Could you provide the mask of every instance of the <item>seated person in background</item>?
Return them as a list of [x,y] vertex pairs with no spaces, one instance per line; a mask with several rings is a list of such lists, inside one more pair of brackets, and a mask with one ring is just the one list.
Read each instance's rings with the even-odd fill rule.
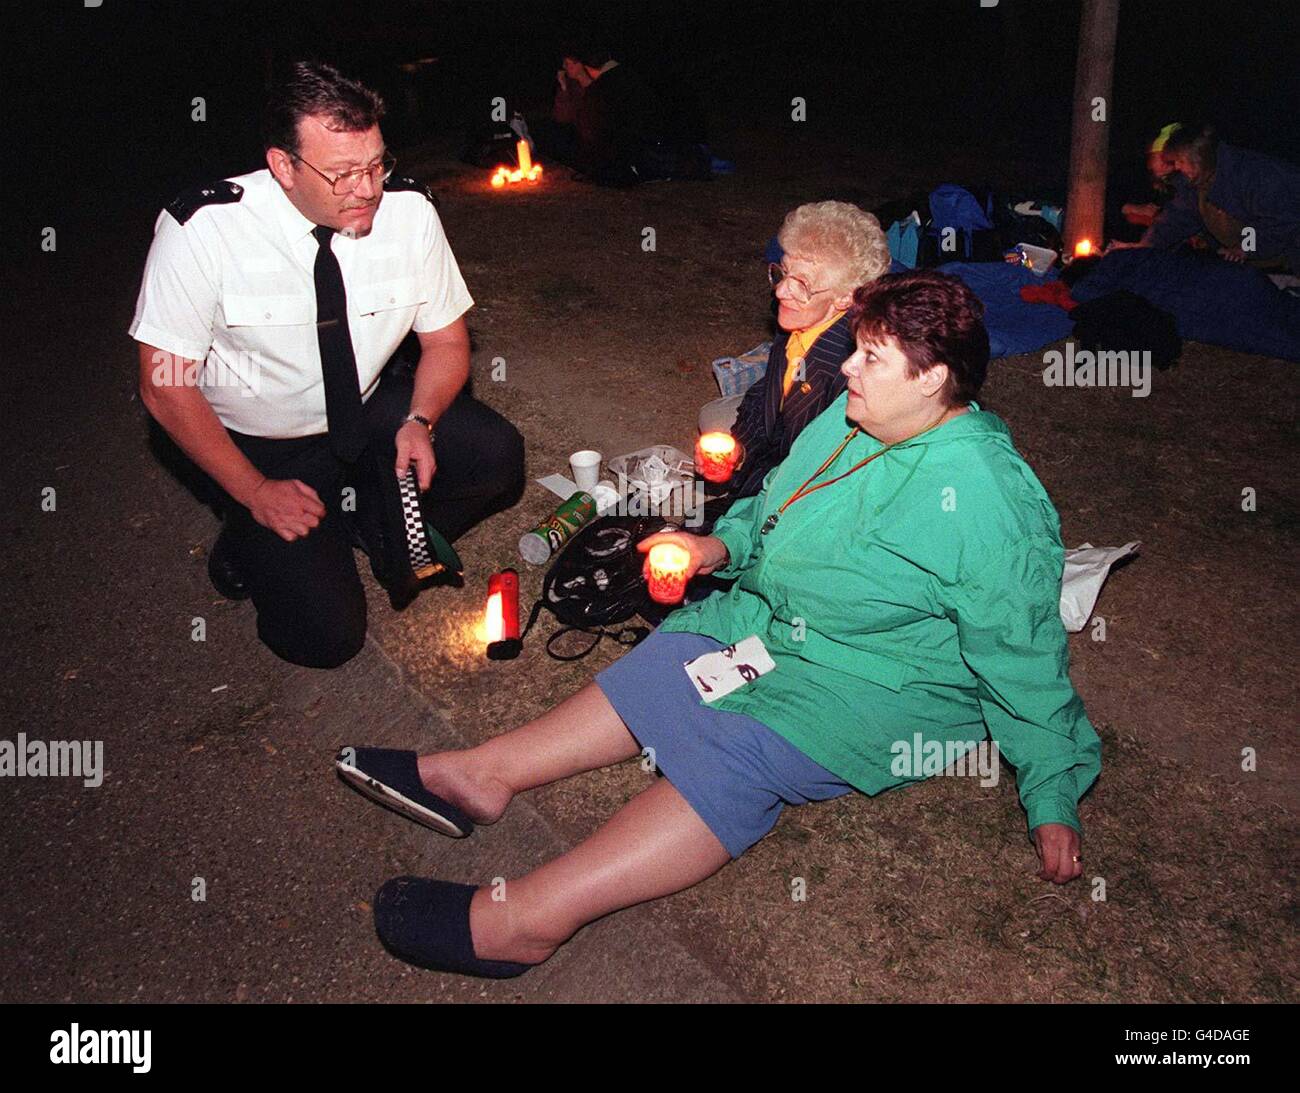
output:
[[765,376],[746,391],[730,431],[744,449],[743,461],[730,484],[726,503],[758,493],[768,472],[784,459],[801,431],[846,390],[841,365],[855,350],[847,312],[855,289],[885,274],[891,266],[887,240],[876,218],[850,203],[826,201],[799,206],[787,215],[777,236],[784,253],[782,263],[769,265],[769,276],[778,305],[776,320],[780,330],[772,345]]
[[540,152],[569,165],[598,184],[629,185],[646,180],[672,178],[707,178],[710,174],[707,154],[693,142],[676,110],[631,68],[615,60],[602,44],[571,47],[564,52],[550,124],[539,126],[536,133]]
[[[459,836],[499,819],[516,793],[644,754],[661,775],[588,839],[558,858],[495,889],[406,876],[387,881],[372,905],[379,938],[398,958],[425,967],[491,977],[514,976],[545,960],[583,926],[611,912],[695,886],[771,831],[783,807],[860,791],[872,795],[937,772],[903,756],[923,740],[923,752],[963,755],[989,737],[1014,768],[1042,878],[1062,885],[1082,873],[1077,803],[1100,771],[1100,742],[1069,679],[1067,639],[1058,613],[1063,556],[1057,513],[1000,419],[973,403],[986,373],[989,348],[978,299],[957,279],[928,270],[881,278],[857,291],[852,323],[857,349],[843,365],[849,390],[803,432],[762,492],[737,504],[709,537],[677,532],[649,536],[640,549],[667,539],[688,550],[691,570],[735,576],[731,590],[679,609],[653,634],[557,708],[476,748],[423,755],[386,749],[346,748],[337,761],[340,774],[362,792],[437,830]],[[756,635],[776,667],[736,662],[743,684],[709,703],[683,664]]]
[[580,51],[576,46],[563,50],[560,67],[556,73],[557,86],[550,119],[541,119],[531,124],[531,132],[540,153],[553,160],[574,167],[579,156],[576,123],[586,89],[594,79],[577,56]]
[[[1180,127],[1180,123],[1172,123],[1163,127],[1148,147],[1146,162],[1148,182],[1153,193],[1160,199],[1156,202],[1128,203],[1121,206],[1121,215],[1131,224],[1150,228],[1167,202],[1175,197],[1192,194],[1191,187],[1176,171],[1171,160],[1164,155],[1164,147],[1170,136]],[[1120,244],[1124,248],[1140,245],[1135,242]]]
[[556,72],[557,89],[553,104],[552,121],[559,125],[575,126],[585,89],[593,82],[593,77],[577,57],[577,50],[571,49],[565,51],[561,61],[561,68]]
[[1270,268],[1285,267],[1300,273],[1300,167],[1279,159],[1221,142],[1213,125],[1198,123],[1180,126],[1164,144],[1164,157],[1191,187],[1185,200],[1180,193],[1157,217],[1139,245],[1171,249],[1202,232],[1212,237],[1224,259]]

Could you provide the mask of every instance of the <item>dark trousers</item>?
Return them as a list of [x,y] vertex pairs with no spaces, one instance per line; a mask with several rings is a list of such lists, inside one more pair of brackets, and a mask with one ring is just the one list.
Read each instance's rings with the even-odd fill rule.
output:
[[[333,453],[326,434],[290,439],[271,439],[230,432],[233,440],[247,458],[270,479],[299,479],[316,491],[327,511],[320,524],[305,537],[288,543],[253,519],[248,510],[228,499],[224,532],[225,544],[248,583],[256,611],[259,638],[279,657],[295,664],[321,668],[340,666],[362,649],[366,631],[366,601],[352,552],[354,526],[360,523],[364,535],[365,514],[383,512],[388,506],[368,501],[367,490],[386,489],[397,493],[395,435],[409,409],[412,386],[409,375],[391,367],[365,406],[370,443],[356,464],[346,464]],[[485,518],[512,505],[524,491],[523,437],[507,420],[463,390],[437,423],[434,447],[437,469],[430,490],[421,497],[424,515],[450,542]],[[404,548],[401,528],[387,534]]]

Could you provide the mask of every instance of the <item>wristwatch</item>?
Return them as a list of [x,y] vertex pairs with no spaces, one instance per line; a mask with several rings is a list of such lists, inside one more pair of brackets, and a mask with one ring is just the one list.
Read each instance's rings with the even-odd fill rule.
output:
[[427,429],[429,437],[432,440],[434,433],[433,423],[423,416],[415,413],[410,413],[404,419],[403,424],[413,422],[421,424]]

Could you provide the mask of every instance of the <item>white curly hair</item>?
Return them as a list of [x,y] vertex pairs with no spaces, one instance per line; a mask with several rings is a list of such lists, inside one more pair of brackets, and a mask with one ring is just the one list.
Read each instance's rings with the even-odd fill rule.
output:
[[787,214],[777,236],[778,242],[788,255],[817,263],[826,268],[837,290],[849,292],[887,272],[890,267],[890,256],[886,237],[877,218],[853,204],[829,200],[799,206]]

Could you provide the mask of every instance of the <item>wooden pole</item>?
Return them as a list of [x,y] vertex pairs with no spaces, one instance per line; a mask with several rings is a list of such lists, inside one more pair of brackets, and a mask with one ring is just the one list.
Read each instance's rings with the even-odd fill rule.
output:
[[1110,123],[1113,105],[1111,99],[1119,0],[1082,0],[1073,105],[1068,191],[1063,235],[1067,255],[1073,254],[1080,240],[1090,240],[1095,253],[1104,244],[1103,231]]

